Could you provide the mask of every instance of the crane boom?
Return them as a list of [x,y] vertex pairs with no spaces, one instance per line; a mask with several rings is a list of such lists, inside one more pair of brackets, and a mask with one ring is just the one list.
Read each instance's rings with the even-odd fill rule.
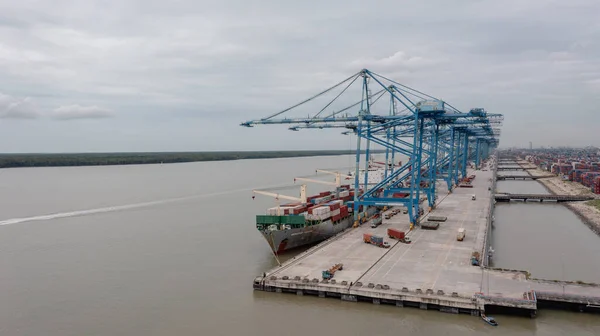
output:
[[294,177],[294,182],[297,180],[316,183],[321,184],[336,186],[337,186],[341,185],[335,182],[329,182],[318,180],[310,179],[306,178],[296,177],[295,179]]
[[336,172],[326,170],[318,169],[317,168],[316,172],[326,173],[327,174],[331,174],[336,176],[345,177],[352,177],[352,176],[344,174],[340,174],[342,173],[336,171]]
[[317,169],[316,172],[321,172],[323,173],[335,175],[336,182],[335,183],[336,186],[340,188],[341,184],[342,177],[346,179],[351,178],[353,177],[350,175],[342,174],[338,172],[333,172],[325,170]]
[[299,201],[303,204],[307,204],[306,189],[306,185],[303,184],[301,187],[300,196],[300,198],[291,196],[283,195],[277,193],[273,193],[264,191],[257,190],[253,190],[253,193],[269,196],[273,197],[278,200],[281,199],[285,199],[295,201]]

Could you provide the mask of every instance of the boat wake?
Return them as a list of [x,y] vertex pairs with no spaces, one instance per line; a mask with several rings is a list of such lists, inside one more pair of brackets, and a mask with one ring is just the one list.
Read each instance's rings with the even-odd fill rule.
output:
[[[48,220],[62,218],[91,215],[95,214],[121,211],[149,207],[166,204],[201,198],[217,196],[230,194],[253,190],[253,188],[245,188],[243,189],[231,190],[212,193],[173,198],[154,201],[106,207],[91,209],[57,213],[28,217],[0,220],[0,226],[18,224],[27,222]],[[267,186],[266,188],[280,186]]]

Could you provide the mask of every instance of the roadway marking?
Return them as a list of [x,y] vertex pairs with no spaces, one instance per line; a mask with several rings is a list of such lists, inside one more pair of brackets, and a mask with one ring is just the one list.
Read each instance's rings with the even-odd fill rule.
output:
[[[415,240],[406,248],[402,254],[390,268],[383,276],[382,278],[385,279],[391,270],[395,268],[396,266],[403,258],[413,246],[413,244],[420,240],[421,237],[423,236],[424,232],[423,230],[419,230],[421,231],[419,236],[415,238]],[[383,265],[380,267],[381,268]]]
[[[382,279],[386,279],[391,270],[395,268],[397,264],[401,261],[408,252],[420,239],[425,233],[421,228],[420,233],[417,237],[411,238],[415,240],[410,244],[402,244],[405,245],[409,245],[403,252],[400,257],[399,257],[382,277]],[[377,264],[381,263],[377,269],[373,271],[371,276],[367,277],[369,279],[373,278],[382,268],[388,264],[392,257],[395,257],[398,252],[403,249],[399,248],[390,255],[390,258],[385,258],[385,260],[382,259],[375,263]],[[440,200],[439,200],[436,206],[439,206],[445,198],[449,195],[447,195]],[[426,213],[428,214],[424,218],[428,217],[434,211]],[[395,248],[397,244],[392,247]]]
[[[446,263],[447,259],[455,244],[453,240],[453,235],[451,234],[446,242],[445,241],[444,247],[446,250],[443,261],[440,264],[440,258],[443,254],[443,252],[440,253],[436,259],[434,266],[437,271],[433,279],[433,283],[429,282],[423,282],[424,288],[433,288],[438,280],[442,270],[442,266]],[[468,202],[467,208],[463,211],[463,215],[459,225],[459,227],[464,227],[464,223],[467,216],[470,212],[472,206],[472,202]],[[432,283],[430,287],[425,286],[430,283]]]

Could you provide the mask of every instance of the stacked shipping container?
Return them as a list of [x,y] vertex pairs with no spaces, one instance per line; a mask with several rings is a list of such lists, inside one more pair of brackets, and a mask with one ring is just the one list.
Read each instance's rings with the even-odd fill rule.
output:
[[596,194],[600,194],[600,176],[595,178],[592,187],[592,192],[594,192]]
[[310,208],[309,209],[308,213],[305,217],[309,220],[325,220],[331,217],[331,211],[329,207],[330,206],[318,206]]
[[590,170],[588,169],[574,169],[573,172],[573,181],[580,183],[582,182],[582,174]]
[[525,159],[530,162],[534,163],[543,169],[545,168],[554,174],[568,176],[569,180],[580,183],[585,186],[590,188],[592,192],[600,194],[600,183],[598,180],[600,176],[600,152],[596,149],[555,149],[544,152],[539,152],[535,155],[526,154]]
[[591,172],[587,172],[582,174],[582,184],[587,187],[592,187],[594,182],[594,179],[599,176],[600,176],[600,172],[592,171]]
[[560,174],[569,175],[572,171],[572,166],[569,164],[559,164],[558,169],[558,170]]

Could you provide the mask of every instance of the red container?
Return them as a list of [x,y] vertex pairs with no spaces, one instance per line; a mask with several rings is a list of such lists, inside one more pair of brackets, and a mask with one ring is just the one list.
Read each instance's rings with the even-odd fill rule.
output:
[[323,192],[319,193],[319,196],[322,197],[330,195],[332,193],[329,191],[325,191],[327,192]]
[[307,209],[307,208],[305,205],[304,207],[300,207],[296,208],[293,209],[293,214],[296,215],[297,215],[306,211]]
[[332,216],[332,221],[335,221],[333,222],[341,220],[342,217],[340,213],[339,215]]
[[388,236],[391,238],[400,239],[404,239],[405,237],[405,232],[392,228],[388,228],[387,231]]

